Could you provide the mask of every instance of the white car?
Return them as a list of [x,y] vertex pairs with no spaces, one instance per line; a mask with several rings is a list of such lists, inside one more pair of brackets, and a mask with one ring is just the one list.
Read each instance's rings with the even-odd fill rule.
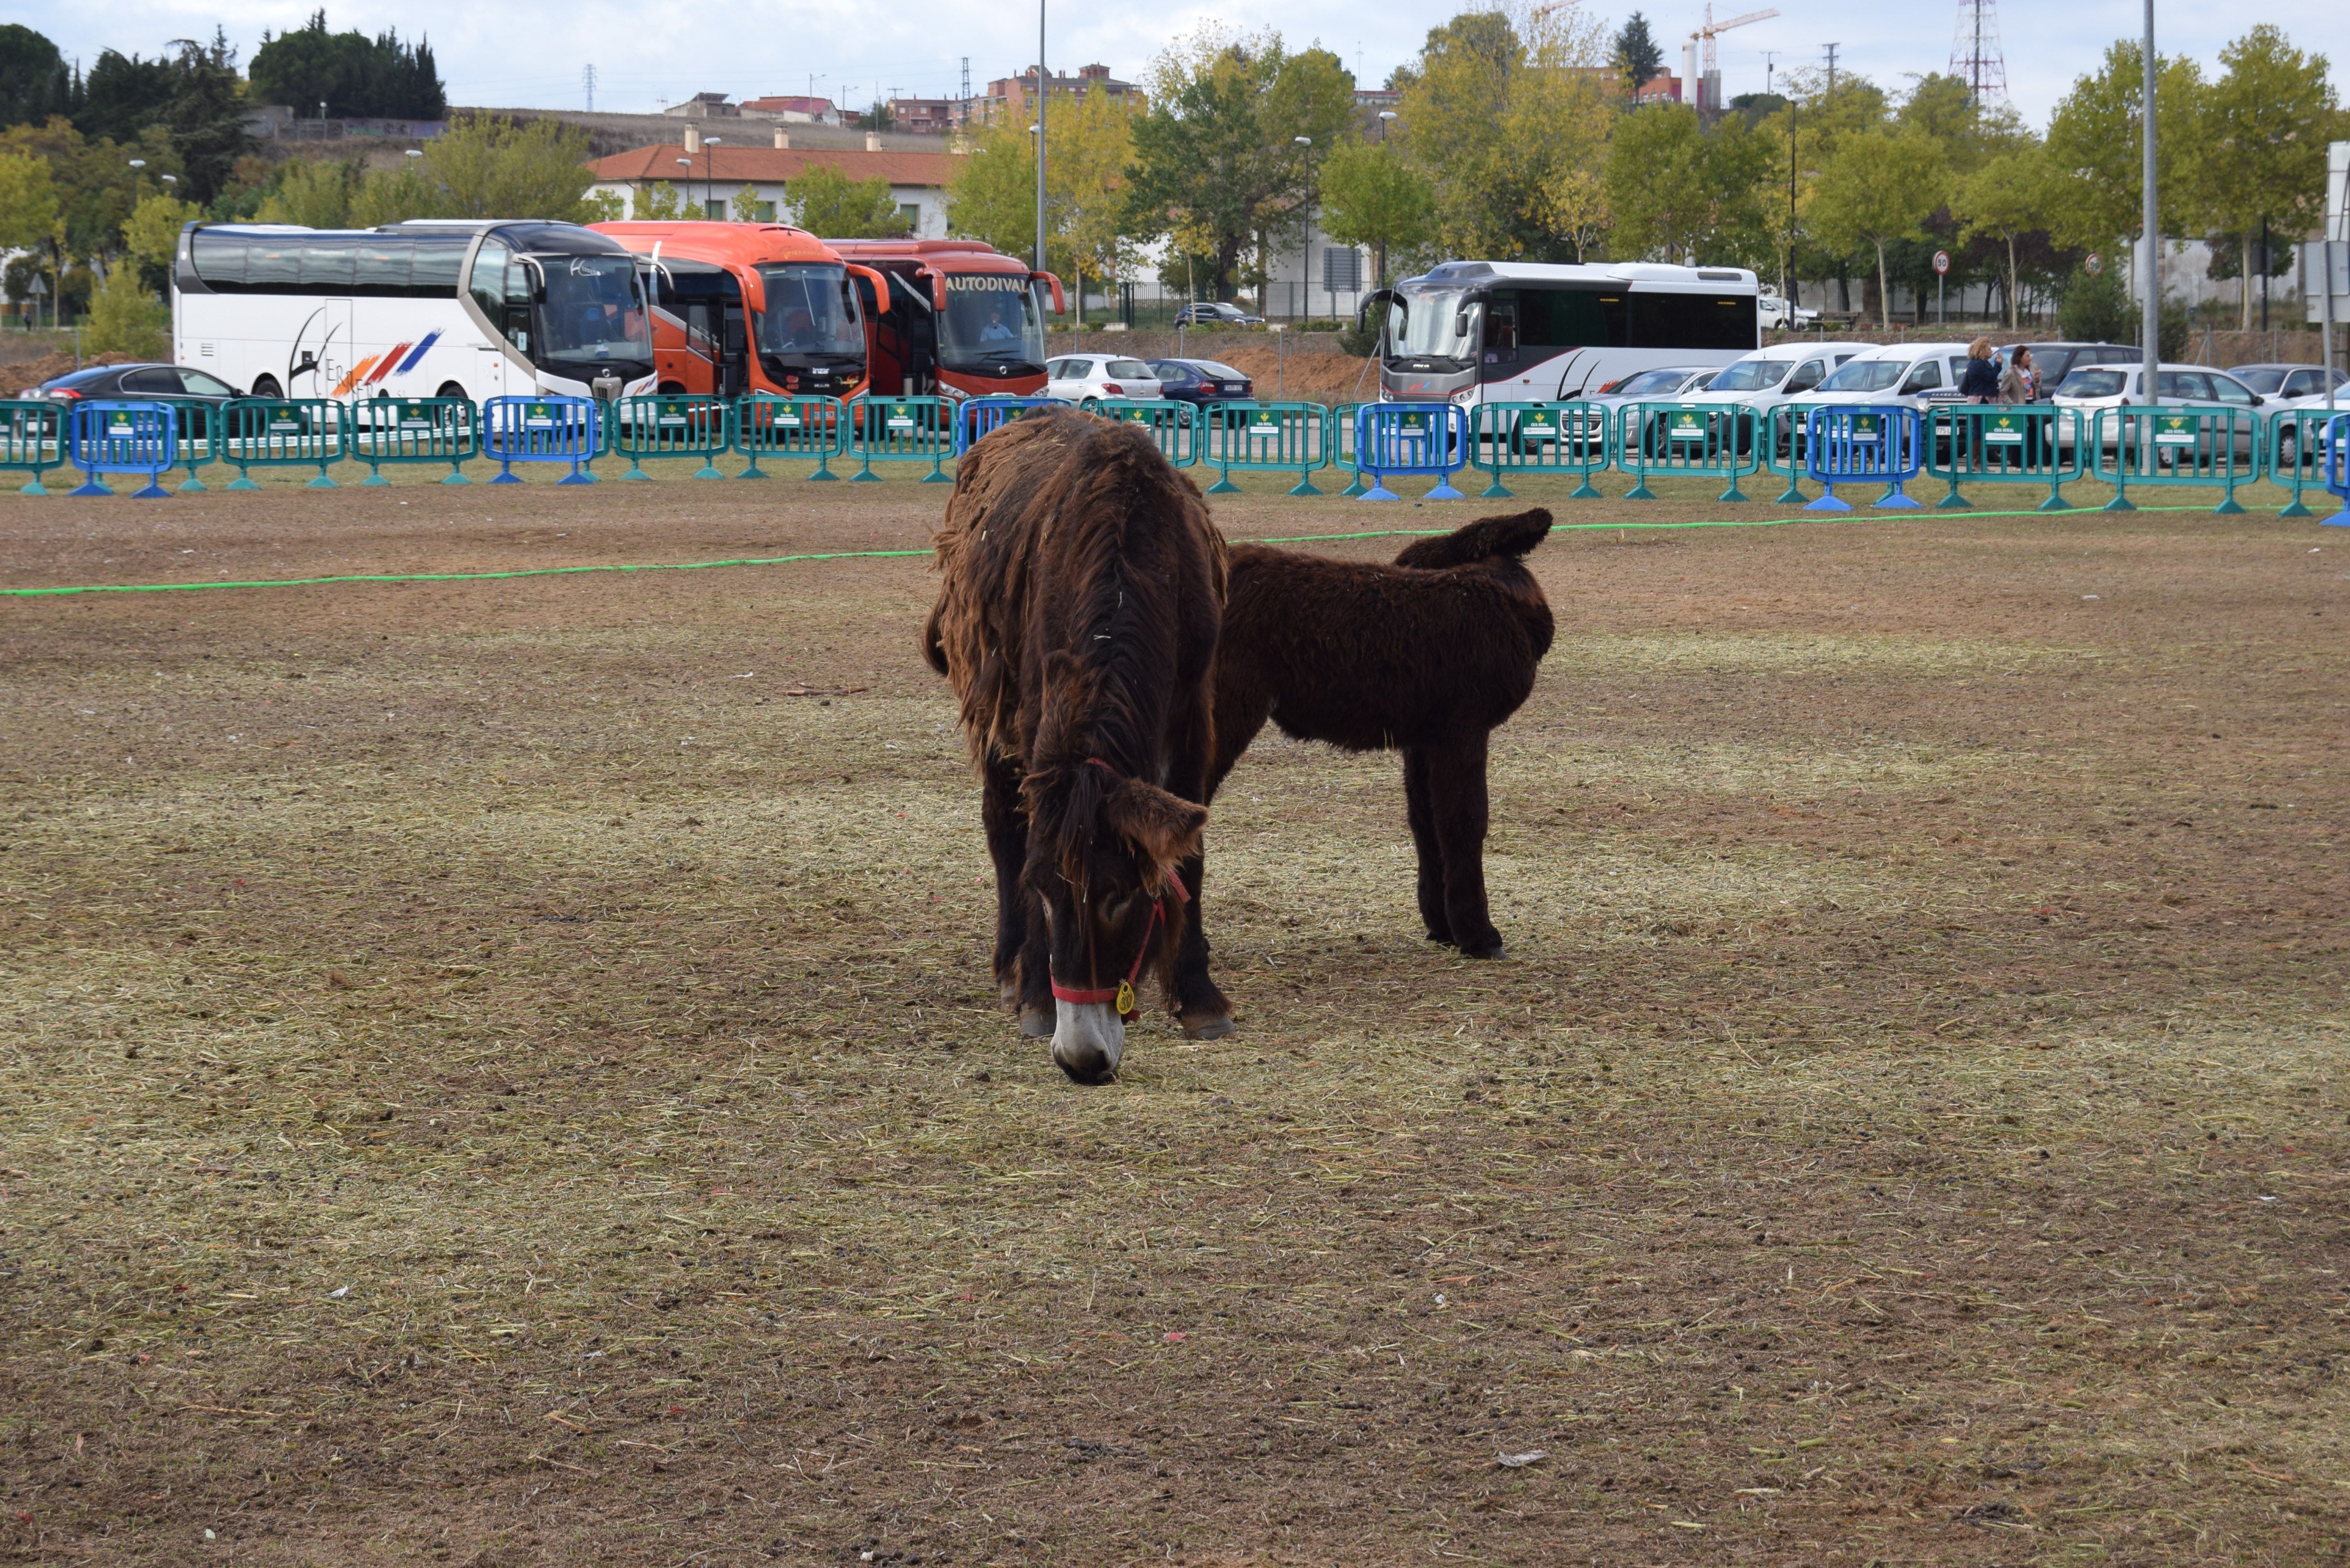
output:
[[1871,346],[1860,343],[1833,341],[1789,343],[1764,348],[1721,369],[1704,389],[1683,396],[1679,401],[1685,407],[1749,406],[1756,410],[1758,426],[1773,409],[1788,402],[1810,402],[1829,376],[1855,357],[1871,351]]
[[1088,399],[1159,400],[1163,386],[1146,362],[1126,356],[1105,354],[1076,354],[1055,359],[1047,363],[1045,396],[1075,403]]
[[1765,329],[1804,329],[1817,324],[1820,314],[1814,309],[1793,305],[1773,290],[1762,289],[1758,295],[1758,317],[1760,326]]
[[[2266,400],[2233,376],[2210,367],[2179,364],[2159,365],[2155,399],[2143,397],[2144,375],[2143,366],[2097,365],[2071,372],[2051,398],[2055,408],[2081,410],[2084,432],[2093,428],[2098,409],[2152,404],[2160,407],[2238,409],[2248,413],[2261,407]],[[2260,437],[2254,414],[2246,441],[2257,447]],[[2060,427],[2059,446],[2070,446],[2070,429]],[[2249,450],[2240,450],[2239,455],[2250,457]]]
[[1968,361],[1968,345],[1955,342],[1881,346],[1855,355],[1822,382],[1818,391],[1804,400],[1820,405],[1910,403],[1922,411],[1934,404],[1957,401]]
[[[2227,373],[2262,397],[2272,409],[2325,409],[2324,391],[2326,370],[2315,365],[2284,364],[2255,364],[2232,367]],[[2334,406],[2337,411],[2350,412],[2350,373],[2337,369],[2333,373],[2334,390]]]

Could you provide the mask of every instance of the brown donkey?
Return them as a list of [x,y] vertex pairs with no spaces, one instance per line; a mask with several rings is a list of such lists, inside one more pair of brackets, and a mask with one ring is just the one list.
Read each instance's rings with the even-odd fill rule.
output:
[[[1540,510],[1483,520],[1403,549],[1393,566],[1344,562],[1245,544],[1233,545],[1215,681],[1215,758],[1208,778],[1210,799],[1266,720],[1292,737],[1322,741],[1350,751],[1402,750],[1408,815],[1418,855],[1418,903],[1430,937],[1478,959],[1502,955],[1503,940],[1490,919],[1482,857],[1488,824],[1488,735],[1524,701],[1553,639],[1554,622],[1545,597],[1522,558],[1548,534],[1552,515]],[[1195,923],[1180,968],[1205,972],[1207,940]]]
[[926,659],[952,682],[983,794],[983,815],[999,892],[993,973],[1028,1034],[1052,1033],[1054,1060],[1078,1083],[1105,1083],[1116,1075],[1144,970],[1160,972],[1185,1031],[1198,1037],[1231,1032],[1230,1006],[1201,964],[1187,981],[1170,972],[1200,880],[1211,750],[1211,672],[1225,587],[1225,548],[1194,485],[1170,467],[1142,430],[1069,411],[1022,419],[983,439],[961,462],[935,556],[944,582],[923,634]]

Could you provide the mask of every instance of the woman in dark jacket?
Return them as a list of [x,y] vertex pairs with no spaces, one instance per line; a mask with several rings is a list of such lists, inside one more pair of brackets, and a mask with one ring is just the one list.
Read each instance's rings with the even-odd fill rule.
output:
[[1992,355],[1991,343],[1987,337],[1980,337],[1970,345],[1968,364],[1959,389],[1962,400],[1974,403],[1990,403],[1997,401],[2000,389],[2000,369]]

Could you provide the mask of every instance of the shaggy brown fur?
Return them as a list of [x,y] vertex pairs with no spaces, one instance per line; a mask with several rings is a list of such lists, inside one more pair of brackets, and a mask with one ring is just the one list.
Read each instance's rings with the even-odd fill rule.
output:
[[[1209,776],[1209,799],[1268,718],[1285,733],[1356,751],[1402,750],[1409,815],[1418,854],[1418,899],[1429,936],[1474,957],[1499,956],[1503,944],[1490,919],[1482,860],[1488,820],[1487,737],[1525,701],[1555,632],[1548,601],[1523,559],[1549,532],[1551,514],[1535,509],[1518,515],[1486,519],[1406,547],[1393,566],[1342,562],[1247,544],[1233,546],[1215,682],[1215,759]],[[1196,925],[1185,946],[1204,966],[1205,937]]]
[[[956,688],[974,764],[983,782],[983,818],[999,884],[994,974],[1030,1033],[1053,1029],[1052,976],[1080,989],[1117,984],[1148,940],[1187,1033],[1229,1032],[1229,1005],[1201,968],[1186,984],[1165,971],[1180,938],[1181,905],[1168,888],[1172,874],[1198,888],[1211,738],[1210,675],[1225,584],[1226,551],[1195,485],[1170,467],[1141,430],[1071,412],[1024,418],[985,438],[961,463],[936,554],[943,585],[924,632],[924,655]],[[1063,1060],[1072,1077],[1099,1082],[1115,1062]],[[1165,922],[1156,939],[1148,934],[1154,898]]]

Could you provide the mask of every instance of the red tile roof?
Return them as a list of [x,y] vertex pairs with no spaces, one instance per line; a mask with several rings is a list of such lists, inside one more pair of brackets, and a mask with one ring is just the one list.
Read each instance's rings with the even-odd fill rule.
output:
[[[895,186],[943,188],[950,183],[962,161],[949,153],[733,146],[723,142],[691,154],[691,179],[757,183],[788,183],[815,165],[829,165],[854,180],[867,180],[880,174]],[[611,182],[679,182],[690,176],[676,160],[688,156],[681,144],[638,148],[595,161],[589,166],[597,181]]]

